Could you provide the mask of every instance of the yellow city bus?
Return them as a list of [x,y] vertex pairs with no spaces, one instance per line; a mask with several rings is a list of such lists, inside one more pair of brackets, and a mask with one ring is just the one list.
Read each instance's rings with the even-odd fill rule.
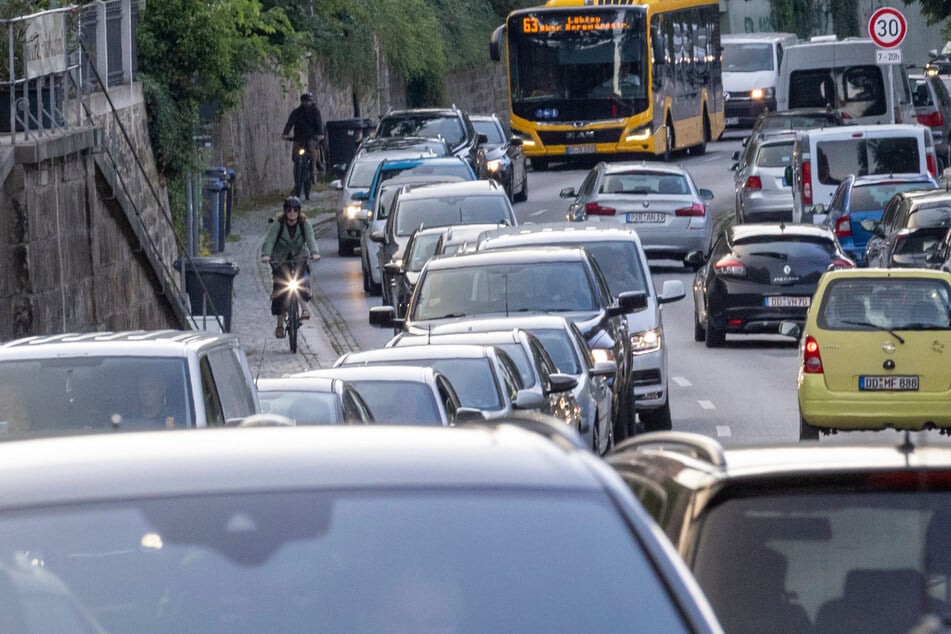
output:
[[705,152],[707,142],[719,138],[724,128],[724,101],[721,77],[719,12],[717,0],[551,0],[542,6],[513,11],[493,34],[490,43],[491,59],[501,61],[504,37],[509,89],[510,123],[513,133],[523,138],[523,146],[535,169],[546,169],[549,160],[588,155],[651,154],[669,161],[672,153],[689,148],[693,155]]

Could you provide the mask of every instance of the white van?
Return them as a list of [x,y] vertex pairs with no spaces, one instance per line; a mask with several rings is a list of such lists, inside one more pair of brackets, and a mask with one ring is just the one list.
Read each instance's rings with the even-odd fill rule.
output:
[[763,110],[777,110],[776,87],[785,49],[798,43],[797,35],[789,33],[747,33],[743,34],[725,34],[721,36],[722,60],[722,78],[725,97],[725,107],[726,127],[750,128]]
[[877,46],[869,39],[849,38],[842,40],[811,41],[787,47],[781,68],[777,92],[777,109],[782,110],[831,106],[841,112],[848,124],[916,123],[916,117],[907,73],[903,64],[893,65],[891,91],[888,65],[878,65],[876,59]]
[[827,208],[839,184],[850,174],[861,176],[872,174],[928,174],[937,178],[937,162],[934,144],[930,128],[919,125],[897,124],[846,126],[799,131],[794,142],[791,171],[793,195],[793,221],[820,223],[824,221]]

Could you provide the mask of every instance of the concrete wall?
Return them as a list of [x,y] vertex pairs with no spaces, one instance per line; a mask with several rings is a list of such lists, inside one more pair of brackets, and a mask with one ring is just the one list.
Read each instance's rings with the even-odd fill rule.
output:
[[[28,335],[81,331],[181,327],[179,286],[171,265],[178,252],[173,232],[164,216],[168,206],[166,194],[159,190],[157,199],[148,189],[147,180],[158,183],[147,132],[144,105],[139,87],[134,84],[113,95],[121,112],[117,121],[108,110],[101,95],[90,104],[96,113],[91,124],[33,141],[20,141],[12,148],[16,161],[0,188],[0,341]],[[132,151],[118,126],[121,120],[136,149]],[[145,164],[145,177],[137,169],[137,159]]]

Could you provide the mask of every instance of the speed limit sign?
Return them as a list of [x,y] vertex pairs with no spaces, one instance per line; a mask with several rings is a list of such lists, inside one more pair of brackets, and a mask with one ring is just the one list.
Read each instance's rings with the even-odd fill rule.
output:
[[907,23],[905,18],[899,10],[889,7],[883,7],[876,10],[869,19],[868,26],[869,37],[880,47],[888,49],[897,47],[902,43],[907,31]]

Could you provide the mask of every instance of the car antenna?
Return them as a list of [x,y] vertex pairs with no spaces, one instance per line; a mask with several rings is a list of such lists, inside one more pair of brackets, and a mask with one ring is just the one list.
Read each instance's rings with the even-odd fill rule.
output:
[[508,282],[508,273],[506,272],[504,276],[504,293],[505,313],[506,317],[510,317],[509,310]]
[[427,327],[427,345],[431,345],[431,337],[432,323],[429,323]]

